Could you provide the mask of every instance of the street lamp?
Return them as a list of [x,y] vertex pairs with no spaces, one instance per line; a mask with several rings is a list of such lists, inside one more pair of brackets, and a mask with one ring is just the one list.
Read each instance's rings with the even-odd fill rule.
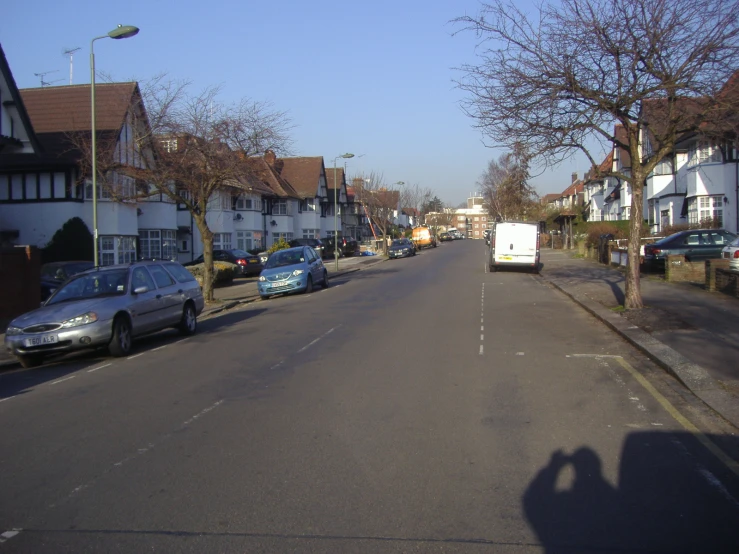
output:
[[346,159],[354,157],[354,154],[350,153],[346,153],[334,158],[334,232],[335,230],[334,238],[334,247],[335,269],[337,272],[339,268],[338,235],[337,202],[337,167],[336,163],[339,158],[346,158]]
[[[396,231],[400,232],[399,231],[401,210],[400,197],[400,190],[399,192],[397,205],[396,208],[396,214],[395,219]],[[399,181],[393,184],[399,187],[405,185],[405,182]]]
[[139,32],[139,28],[134,26],[124,26],[119,24],[116,28],[105,35],[92,38],[90,48],[91,88],[91,143],[92,187],[94,242],[94,265],[98,267],[98,235],[97,212],[97,185],[96,162],[96,116],[95,93],[95,76],[94,41],[105,38],[122,39],[134,36]]

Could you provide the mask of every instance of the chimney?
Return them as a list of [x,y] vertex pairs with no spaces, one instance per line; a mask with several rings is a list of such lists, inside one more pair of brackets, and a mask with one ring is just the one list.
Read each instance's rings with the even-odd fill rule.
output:
[[572,183],[576,182],[578,178],[578,176],[577,172],[573,172],[572,175]]
[[276,156],[273,150],[267,150],[264,155],[265,160],[268,165],[272,167],[274,167],[276,159]]

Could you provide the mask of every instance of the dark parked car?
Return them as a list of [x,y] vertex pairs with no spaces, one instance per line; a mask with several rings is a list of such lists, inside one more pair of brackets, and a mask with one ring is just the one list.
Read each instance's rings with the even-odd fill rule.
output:
[[288,241],[289,247],[308,246],[312,247],[321,258],[329,257],[328,252],[325,248],[324,243],[320,239],[312,238],[299,238]]
[[[213,261],[223,261],[232,263],[238,265],[238,275],[243,276],[258,276],[264,266],[259,256],[250,254],[242,250],[236,249],[228,250],[213,250]],[[193,261],[182,264],[185,266],[190,266],[203,263],[203,254]]]
[[93,261],[63,261],[61,262],[53,262],[42,265],[41,270],[41,301],[45,301],[59,286],[72,276],[76,274],[94,267]]
[[415,256],[416,252],[415,245],[408,239],[403,238],[399,239],[394,239],[388,249],[388,256],[390,259],[406,257]]
[[646,267],[650,269],[663,269],[668,255],[684,255],[687,261],[700,261],[708,259],[721,258],[723,248],[737,238],[736,234],[720,229],[697,229],[678,232],[655,242],[644,246],[644,262]]
[[454,240],[451,234],[447,232],[443,232],[439,234],[439,238],[440,242],[446,242]]
[[[338,244],[339,257],[352,256],[359,254],[360,249],[358,241],[350,237],[339,237]],[[335,243],[335,239],[331,237],[320,239],[324,246],[325,257],[334,258]]]

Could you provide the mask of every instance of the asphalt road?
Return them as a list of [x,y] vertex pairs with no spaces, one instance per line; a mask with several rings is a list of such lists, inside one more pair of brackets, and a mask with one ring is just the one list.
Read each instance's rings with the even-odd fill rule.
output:
[[700,552],[739,552],[739,444],[733,430],[622,340],[536,276],[521,272],[485,273],[482,242],[460,241],[333,280],[329,290],[253,303],[200,322],[200,333],[184,340],[168,332],[141,341],[130,359],[113,359],[93,353],[34,370],[0,373],[0,420],[3,429],[0,450],[0,552],[8,552]]

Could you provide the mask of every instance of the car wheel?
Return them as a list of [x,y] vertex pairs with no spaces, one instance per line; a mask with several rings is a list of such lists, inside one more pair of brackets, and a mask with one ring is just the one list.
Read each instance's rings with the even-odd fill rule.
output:
[[43,357],[39,355],[18,355],[17,358],[21,366],[26,369],[36,367],[42,364],[43,360]]
[[265,301],[270,299],[272,297],[269,295],[261,295],[261,300],[265,300]]
[[114,320],[113,327],[113,335],[108,347],[111,354],[115,357],[122,357],[127,355],[130,353],[132,345],[132,333],[131,326],[126,317],[119,316]]
[[180,323],[178,327],[180,334],[187,336],[192,335],[197,331],[197,318],[193,304],[189,301],[184,307]]
[[309,294],[311,293],[313,289],[313,285],[312,278],[311,276],[308,276],[305,290],[305,294]]
[[327,271],[325,269],[322,283],[322,288],[324,289],[328,288],[329,284],[329,280]]

